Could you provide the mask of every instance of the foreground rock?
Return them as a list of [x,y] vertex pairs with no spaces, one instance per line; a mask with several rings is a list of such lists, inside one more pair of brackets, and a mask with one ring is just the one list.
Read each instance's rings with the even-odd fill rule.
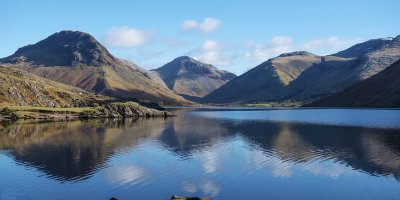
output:
[[173,196],[172,195],[171,200],[211,200],[210,198],[202,197],[185,197]]

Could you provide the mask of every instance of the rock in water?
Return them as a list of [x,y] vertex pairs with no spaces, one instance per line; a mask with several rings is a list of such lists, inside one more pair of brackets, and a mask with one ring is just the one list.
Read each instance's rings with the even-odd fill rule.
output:
[[177,196],[173,196],[172,195],[171,200],[212,200],[212,199],[204,197],[183,197]]

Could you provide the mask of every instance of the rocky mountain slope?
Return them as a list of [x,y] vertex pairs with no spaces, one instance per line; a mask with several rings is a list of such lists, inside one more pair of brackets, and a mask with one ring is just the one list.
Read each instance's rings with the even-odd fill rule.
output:
[[343,90],[329,96],[316,101],[306,106],[325,107],[400,107],[400,60],[399,60],[393,64],[382,71],[371,77],[361,82]]
[[153,81],[157,83],[166,88],[168,88],[165,83],[159,76],[157,72],[151,71],[146,70],[140,67],[131,61],[129,60],[123,59],[119,59],[123,62],[128,66],[144,74],[148,77]]
[[298,79],[294,80],[289,86],[286,91],[286,98],[290,98],[299,101],[319,98],[341,90],[355,84],[372,76],[381,71],[392,64],[400,58],[400,35],[395,38],[389,38],[377,39],[358,44],[336,54],[329,56],[324,56],[321,64],[315,65],[301,74]]
[[185,56],[182,57],[179,57],[159,68],[152,70],[158,74],[162,79],[168,87],[168,88],[185,97],[192,100],[206,95],[223,85],[237,76],[227,71],[220,70],[215,67],[211,65],[200,62],[192,58]]
[[[201,102],[210,103],[256,102],[277,101],[282,101],[286,100],[297,101],[308,101],[329,95],[364,80],[381,71],[399,59],[400,59],[400,36],[393,38],[385,38],[372,40],[352,46],[348,49],[329,56],[318,56],[305,52],[296,52],[282,55],[267,61],[236,78],[203,98]],[[275,63],[285,57],[287,62],[280,62],[281,66]]]
[[45,39],[35,44],[26,46],[19,49],[12,55],[6,58],[0,59],[0,63],[7,63],[11,64],[15,67],[48,79],[78,87],[90,92],[98,93],[119,98],[135,98],[144,101],[150,101],[162,104],[168,104],[187,103],[186,100],[152,79],[144,70],[126,63],[111,55],[106,48],[99,43],[96,39],[89,34],[77,31],[62,31],[52,35]]
[[269,60],[251,69],[242,75],[234,79],[208,95],[201,100],[202,102],[223,103],[227,103],[247,101],[250,102],[261,100],[283,99],[282,91],[289,83],[295,79],[305,70],[312,66],[321,62],[321,57],[307,52],[294,52],[292,53],[283,54],[275,58]]
[[0,65],[0,105],[9,105],[32,106],[62,107],[74,106],[75,107],[90,106],[95,102],[109,100],[109,98],[99,95],[91,94],[81,89],[59,83],[42,78],[14,68]]

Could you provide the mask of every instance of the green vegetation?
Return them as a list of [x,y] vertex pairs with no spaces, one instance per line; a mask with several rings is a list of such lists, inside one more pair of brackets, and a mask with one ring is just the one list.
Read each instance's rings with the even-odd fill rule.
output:
[[78,114],[84,111],[97,109],[99,108],[89,107],[80,107],[62,108],[44,107],[24,106],[7,106],[3,108],[1,107],[3,113],[4,111],[4,110],[13,112],[22,111],[30,112],[49,113],[65,113]]
[[[91,102],[84,101],[98,98],[95,96],[90,96],[84,91],[89,91],[121,99],[129,99],[136,98],[142,101],[156,102],[161,104],[165,101],[170,101],[176,104],[191,104],[191,103],[151,78],[151,73],[133,64],[125,63],[112,55],[93,37],[89,34],[77,31],[62,31],[52,35],[37,43],[20,48],[16,54],[0,59],[0,62],[10,66],[27,72],[31,74],[65,84],[59,86],[55,84],[54,90],[64,88],[69,91],[74,87],[78,87],[71,92],[54,94],[44,87],[37,88],[37,84],[29,84],[27,92],[16,87],[10,90],[14,94],[6,96],[8,99],[2,100],[2,95],[0,95],[0,102],[6,101],[10,104],[25,105],[48,106],[58,105],[88,106]],[[44,97],[37,100],[36,95],[39,89],[43,90]],[[43,98],[48,96],[47,91],[49,95],[56,98],[50,100]],[[29,99],[33,99],[39,102],[34,104]],[[29,97],[22,103],[19,102],[25,99],[20,97]],[[26,84],[22,81],[21,85]]]
[[65,108],[45,107],[23,106],[4,106],[0,108],[0,122],[1,120],[1,115],[13,119],[41,119],[58,118],[80,117],[83,113],[87,114],[84,116],[93,116],[88,113],[99,113],[95,111],[104,108],[99,106],[97,107],[77,107]]
[[157,107],[153,105],[153,108],[140,105],[139,103],[130,101],[131,102],[115,102],[106,104],[103,106],[97,105],[99,104],[94,104],[95,107],[72,107],[68,108],[46,107],[22,106],[6,106],[0,107],[0,120],[17,119],[48,119],[83,118],[87,119],[100,118],[127,118],[150,117],[167,117],[172,115],[166,111],[157,110]]
[[284,101],[286,102],[272,102],[258,103],[246,104],[243,106],[252,107],[299,107],[305,104],[303,103],[305,102],[293,102],[287,101],[289,102]]
[[0,106],[17,105],[43,107],[84,107],[93,105],[93,103],[101,103],[113,99],[101,95],[85,92],[84,90],[38,77],[29,73],[10,66],[1,65],[0,66]]

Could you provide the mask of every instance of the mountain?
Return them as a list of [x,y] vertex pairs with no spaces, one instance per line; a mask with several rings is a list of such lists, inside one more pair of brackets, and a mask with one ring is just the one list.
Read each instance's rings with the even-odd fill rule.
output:
[[400,107],[400,60],[399,60],[393,64],[382,71],[371,77],[361,82],[343,90],[329,96],[316,101],[306,106],[325,107]]
[[251,102],[261,100],[273,100],[282,98],[281,90],[286,87],[289,83],[295,79],[305,70],[312,66],[321,62],[321,57],[307,52],[302,51],[300,52],[296,52],[284,54],[260,64],[242,75],[237,77],[205,97],[201,100],[202,102],[223,103],[228,103],[246,101]]
[[0,60],[1,63],[7,63],[11,64],[15,67],[48,79],[78,87],[90,92],[98,93],[119,98],[135,98],[144,101],[150,101],[162,104],[168,104],[187,103],[186,100],[156,81],[153,80],[145,70],[125,62],[111,55],[106,48],[99,43],[96,39],[87,33],[76,31],[60,31],[37,43],[20,48],[12,55]]
[[91,94],[79,88],[48,80],[11,67],[0,65],[0,88],[0,105],[9,105],[32,106],[62,107],[66,106],[70,107],[71,106],[91,106],[92,103],[105,100],[109,100],[109,98],[99,95]]
[[129,60],[124,59],[120,59],[120,61],[124,62],[125,64],[134,69],[142,73],[153,81],[157,83],[166,88],[168,88],[164,82],[159,76],[157,72],[151,71],[146,70],[140,67],[131,61]]
[[220,70],[213,66],[209,64],[205,64],[187,56],[182,56],[184,57],[179,57],[159,68],[152,70],[158,74],[169,88],[174,91],[178,94],[192,100],[206,95],[223,85],[227,82],[231,80],[237,76],[227,71]]
[[[210,103],[259,102],[274,101],[283,101],[287,100],[296,101],[308,101],[326,96],[355,84],[374,75],[400,59],[400,36],[393,38],[384,38],[371,40],[358,44],[338,53],[326,56],[319,56],[304,52],[296,52],[282,55],[271,59],[259,65],[221,87],[203,98],[201,102]],[[286,62],[279,62],[281,65],[275,63],[283,59]]]
[[341,90],[355,84],[372,76],[381,71],[395,62],[400,58],[400,35],[395,38],[386,38],[370,40],[363,43],[357,44],[341,52],[328,56],[324,56],[321,63],[310,68],[304,72],[286,88],[286,98],[290,98],[299,101],[316,99]]

